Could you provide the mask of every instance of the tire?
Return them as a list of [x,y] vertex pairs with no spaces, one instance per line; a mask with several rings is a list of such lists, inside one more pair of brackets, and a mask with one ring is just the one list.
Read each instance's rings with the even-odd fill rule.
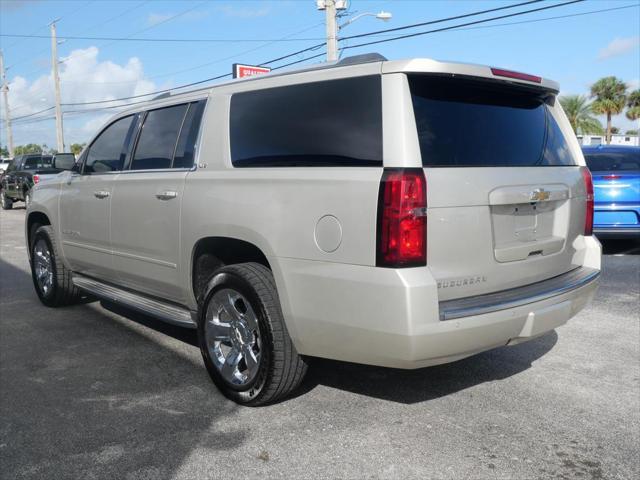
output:
[[[208,284],[200,304],[198,327],[198,340],[205,365],[212,380],[226,397],[242,405],[257,406],[273,403],[287,397],[299,386],[307,370],[307,364],[298,354],[290,338],[283,318],[273,275],[269,269],[259,263],[245,263],[222,267],[216,271]],[[231,375],[225,367],[239,357],[238,365]]]
[[0,190],[0,204],[2,209],[4,210],[8,210],[12,209],[13,205],[13,200],[5,195],[4,190]]
[[[47,225],[38,227],[32,237],[30,248],[31,254],[31,266],[32,278],[36,292],[41,302],[48,307],[58,307],[77,303],[80,299],[80,291],[73,285],[70,272],[64,265],[55,239],[54,232],[51,226]],[[47,281],[43,280],[45,271],[41,267],[48,263],[50,269],[47,273]],[[50,257],[48,262],[43,260],[46,256]]]

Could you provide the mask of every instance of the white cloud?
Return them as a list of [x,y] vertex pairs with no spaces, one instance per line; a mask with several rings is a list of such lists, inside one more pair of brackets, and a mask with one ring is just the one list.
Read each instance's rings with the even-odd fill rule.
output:
[[[75,50],[60,63],[61,96],[63,104],[101,101],[150,93],[161,88],[151,81],[145,79],[142,63],[137,57],[133,57],[123,64],[118,64],[111,61],[98,61],[99,50],[95,46],[84,49]],[[18,75],[9,81],[9,101],[14,119],[40,111],[54,104],[53,83],[51,73],[39,77],[31,82]],[[86,141],[115,110],[106,110],[81,115],[75,114],[65,114],[65,143],[69,145],[74,142]],[[26,124],[17,119],[14,125],[15,143],[40,143],[55,144],[55,133],[52,120]],[[89,106],[67,106],[62,109],[66,111],[90,108]],[[112,104],[96,104],[95,107],[126,104],[126,101]],[[52,110],[34,117],[54,115]]]
[[611,41],[605,48],[601,49],[598,55],[598,59],[602,60],[625,54],[637,48],[640,44],[640,36],[633,36],[631,37],[622,38],[618,37]]

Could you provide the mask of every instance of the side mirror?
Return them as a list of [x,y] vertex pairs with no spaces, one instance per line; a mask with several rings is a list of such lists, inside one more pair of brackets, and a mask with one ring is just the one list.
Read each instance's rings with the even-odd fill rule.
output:
[[63,155],[56,155],[53,164],[54,168],[62,170],[67,170],[74,171],[76,168],[76,160],[74,154],[67,154]]

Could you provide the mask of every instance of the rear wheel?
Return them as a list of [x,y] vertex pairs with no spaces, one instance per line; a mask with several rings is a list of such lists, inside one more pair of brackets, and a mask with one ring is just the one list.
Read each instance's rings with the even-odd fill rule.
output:
[[5,195],[5,194],[4,190],[0,190],[0,203],[1,207],[3,210],[7,210],[12,209],[13,205],[13,200]]
[[285,326],[273,277],[269,269],[258,263],[245,263],[223,267],[216,272],[210,282],[202,304],[198,328],[199,343],[205,364],[212,379],[224,395],[240,404],[256,406],[274,402],[285,397],[298,387],[306,372],[307,365],[297,353]]
[[80,292],[71,281],[71,273],[63,264],[55,239],[52,227],[47,225],[36,229],[31,242],[31,262],[32,278],[37,295],[43,304],[50,307],[57,307],[76,303],[80,298]]

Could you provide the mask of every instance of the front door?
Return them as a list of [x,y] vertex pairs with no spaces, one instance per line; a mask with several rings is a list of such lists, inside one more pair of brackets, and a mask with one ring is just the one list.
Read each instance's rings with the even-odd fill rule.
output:
[[112,195],[115,181],[122,168],[126,154],[128,140],[132,133],[134,116],[129,115],[112,123],[94,140],[81,159],[82,167],[81,173],[69,172],[67,180],[62,185],[60,199],[60,233],[64,255],[73,270],[97,278],[107,280],[116,280],[113,269],[109,228]]

